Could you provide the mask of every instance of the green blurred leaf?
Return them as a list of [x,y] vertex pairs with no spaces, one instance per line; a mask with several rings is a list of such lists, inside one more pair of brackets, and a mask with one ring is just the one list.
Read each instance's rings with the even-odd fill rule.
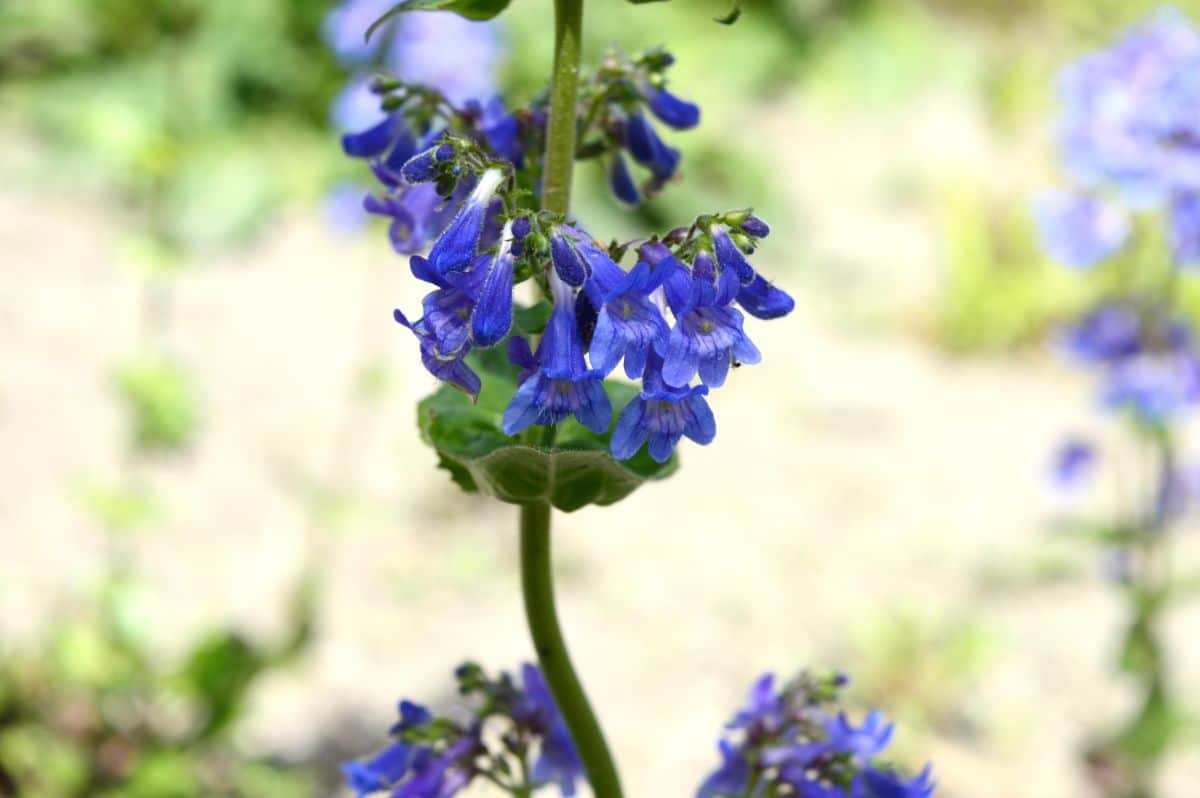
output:
[[163,510],[158,501],[144,488],[125,485],[105,485],[89,482],[79,486],[78,497],[86,512],[102,526],[114,532],[128,534],[139,531],[163,518]]
[[434,11],[439,10],[450,11],[470,20],[481,21],[489,20],[504,11],[511,0],[407,0],[393,7],[369,26],[365,33],[364,39],[369,40],[376,30],[390,19],[398,14],[411,11]]
[[[503,373],[490,373],[476,403],[447,384],[418,405],[418,421],[422,438],[438,452],[440,463],[464,490],[476,490],[509,503],[524,504],[545,501],[568,513],[589,504],[608,505],[623,499],[645,482],[666,478],[678,468],[677,457],[660,466],[643,450],[626,462],[617,462],[608,452],[609,434],[595,436],[572,419],[559,424],[556,446],[549,449],[517,443],[500,429],[503,412],[515,389],[515,380]],[[634,386],[606,380],[605,387],[614,409],[613,419],[636,394]]]
[[178,450],[186,447],[192,439],[197,428],[198,410],[190,378],[182,366],[165,357],[151,356],[136,360],[119,367],[115,379],[120,396],[128,406],[132,419],[134,444],[138,449],[164,451]]
[[186,690],[201,704],[205,714],[203,725],[197,736],[202,739],[212,736],[222,731],[237,718],[244,704],[246,692],[256,677],[265,667],[264,656],[237,632],[219,631],[201,640],[193,650],[181,675]]
[[543,332],[548,322],[552,309],[551,304],[544,299],[532,306],[519,305],[514,308],[513,321],[516,329],[523,335],[537,335]]
[[1161,686],[1155,684],[1136,718],[1122,734],[1117,742],[1122,752],[1133,759],[1144,762],[1154,761],[1160,758],[1171,744],[1177,732],[1183,728],[1186,719],[1170,704]]
[[742,9],[741,0],[734,0],[734,7],[725,15],[714,18],[714,21],[726,25],[732,25],[741,17]]

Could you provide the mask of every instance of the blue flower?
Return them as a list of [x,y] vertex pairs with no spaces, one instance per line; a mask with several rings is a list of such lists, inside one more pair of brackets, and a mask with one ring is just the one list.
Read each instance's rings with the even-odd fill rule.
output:
[[[640,260],[628,274],[600,247],[574,228],[564,227],[564,247],[583,264],[583,271],[590,276],[583,288],[597,314],[589,351],[592,366],[607,375],[624,358],[626,375],[632,378],[641,377],[648,352],[653,348],[663,348],[667,341],[669,329],[660,309],[648,298],[663,282],[665,270],[653,268],[646,262]],[[556,243],[552,240],[552,252]]]
[[1051,482],[1057,489],[1065,491],[1075,491],[1090,478],[1095,466],[1097,457],[1096,447],[1089,441],[1073,438],[1064,442],[1054,454],[1051,472]]
[[756,275],[752,282],[739,288],[736,298],[738,305],[748,313],[758,318],[766,320],[783,317],[791,313],[795,306],[795,301],[788,293],[773,284],[760,275]]
[[1112,364],[1133,356],[1143,349],[1143,324],[1140,312],[1134,306],[1121,302],[1111,302],[1100,306],[1091,311],[1078,323],[1068,328],[1060,338],[1061,343],[1069,355],[1085,364]]
[[1131,230],[1131,221],[1128,213],[1118,206],[1103,201],[1091,195],[1058,192],[1043,197],[1036,207],[1036,215],[1046,249],[1054,259],[1066,265],[1082,268],[1089,267],[1111,256],[1125,245]]
[[744,729],[758,725],[777,731],[780,726],[784,706],[782,698],[775,690],[775,675],[769,672],[760,676],[752,686],[748,696],[746,705],[740,709],[726,726],[729,730]]
[[413,760],[414,750],[412,746],[399,742],[391,745],[369,760],[347,762],[341,766],[347,786],[354,790],[359,798],[387,789],[402,779],[407,772]]
[[589,267],[577,245],[586,240],[586,236],[568,225],[564,225],[555,229],[550,235],[550,253],[552,263],[559,278],[568,285],[575,287],[582,286],[589,276]]
[[650,123],[640,111],[635,111],[628,116],[625,129],[625,138],[627,147],[634,160],[651,171],[657,185],[662,185],[673,176],[678,166],[680,158],[679,151],[666,145],[659,137]]
[[872,710],[867,715],[861,727],[854,727],[845,714],[841,713],[829,722],[826,728],[829,748],[838,752],[851,754],[855,762],[861,766],[887,748],[894,731],[894,725],[886,722],[882,713],[877,710]]
[[404,162],[400,170],[401,175],[408,184],[416,184],[428,182],[435,180],[437,176],[437,165],[451,159],[454,155],[454,146],[448,142],[429,147],[414,155]]
[[449,798],[467,786],[476,774],[472,761],[475,752],[481,745],[476,733],[470,733],[453,743],[443,752],[438,754],[427,748],[419,749],[411,766],[411,776],[392,792],[392,798]]
[[610,189],[617,199],[629,205],[637,205],[641,199],[641,195],[624,158],[619,152],[614,152],[611,157],[609,166],[608,177]]
[[725,798],[743,795],[751,773],[750,767],[740,750],[724,740],[719,743],[719,749],[722,759],[721,765],[704,780],[697,792],[697,798]]
[[653,351],[648,358],[642,392],[627,404],[619,416],[611,437],[611,451],[617,460],[628,460],[648,441],[648,452],[659,463],[666,462],[683,435],[704,446],[715,438],[716,428],[714,416],[705,398],[708,389],[702,385],[689,388],[674,388],[665,384],[661,378],[662,359]]
[[387,66],[393,74],[405,81],[438,89],[452,104],[461,105],[473,98],[491,97],[496,90],[495,79],[503,49],[496,23],[472,21],[448,11],[423,11],[399,15],[395,37],[387,59]]
[[435,273],[444,276],[451,272],[465,269],[476,256],[492,200],[503,179],[501,171],[497,169],[489,169],[480,176],[470,195],[462,205],[457,214],[434,244],[428,256],[428,262]]
[[1135,419],[1148,424],[1162,424],[1176,414],[1200,402],[1200,359],[1187,345],[1164,351],[1146,352],[1117,363],[1107,373],[1101,397],[1104,405],[1110,409],[1131,411]]
[[700,108],[695,104],[683,100],[666,90],[647,87],[645,93],[650,110],[663,122],[674,129],[682,130],[694,127],[700,122]]
[[1200,178],[1200,121],[1192,111],[1199,91],[1195,72],[1200,61],[1200,38],[1183,15],[1173,10],[1163,10],[1129,32],[1116,45],[1083,58],[1065,71],[1061,81],[1061,94],[1066,106],[1061,125],[1062,146],[1068,167],[1085,184],[1105,183],[1118,188],[1129,201],[1140,205],[1161,200],[1175,187],[1197,186]]
[[585,777],[583,766],[566,725],[540,670],[533,665],[525,664],[522,669],[522,683],[527,698],[534,708],[536,717],[532,724],[541,737],[539,756],[534,763],[531,775],[536,782],[557,784],[562,794],[568,798],[576,794],[575,781]]
[[[664,356],[663,378],[669,386],[686,387],[698,371],[702,382],[711,387],[721,387],[732,363],[753,364],[760,362],[761,354],[743,331],[743,315],[727,304],[735,294],[722,285],[720,292],[706,274],[696,272],[703,261],[699,255],[694,263],[690,292],[682,307],[675,308],[676,322],[670,333]],[[668,283],[668,298],[672,295]]]
[[410,322],[399,308],[394,311],[395,320],[412,331],[419,341],[422,361],[426,369],[437,378],[453,385],[473,397],[477,396],[481,388],[480,377],[463,361],[471,347],[472,318],[485,280],[489,272],[490,256],[483,255],[476,258],[470,269],[444,277],[434,272],[427,260],[416,255],[410,260],[413,271],[418,278],[435,284],[439,287],[423,299],[423,317],[416,322]]
[[395,251],[401,254],[411,254],[422,251],[445,227],[454,214],[455,210],[453,203],[441,199],[433,185],[424,184],[406,188],[396,193],[378,197],[369,194],[362,201],[362,208],[369,213],[390,218],[389,239]]
[[552,272],[549,279],[554,297],[554,306],[549,323],[539,344],[537,355],[538,370],[522,383],[505,411],[502,421],[502,428],[506,435],[514,435],[534,424],[552,425],[573,414],[584,427],[598,434],[607,430],[611,420],[611,405],[602,383],[603,373],[596,369],[587,369],[577,324],[574,292]]
[[478,301],[471,316],[472,339],[475,345],[488,348],[503,339],[511,327],[513,310],[513,278],[514,266],[512,226],[511,221],[506,227],[500,249],[494,258],[489,258],[484,278],[480,287]]

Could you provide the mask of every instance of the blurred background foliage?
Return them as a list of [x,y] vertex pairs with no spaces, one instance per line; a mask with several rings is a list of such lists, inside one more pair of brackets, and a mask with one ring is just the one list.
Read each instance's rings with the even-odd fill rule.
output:
[[[856,113],[896,107],[932,92],[953,92],[982,108],[992,136],[1035,163],[1031,178],[948,172],[936,163],[916,164],[889,187],[891,201],[920,210],[941,239],[941,278],[934,298],[895,322],[958,354],[992,354],[1041,345],[1054,324],[1097,298],[1083,284],[1040,254],[1029,212],[1030,188],[1052,183],[1053,73],[1083,48],[1100,43],[1158,4],[1149,0],[749,0],[732,34],[711,21],[728,10],[729,0],[680,0],[648,6],[592,3],[586,43],[593,58],[615,42],[630,50],[668,43],[679,60],[670,77],[680,93],[702,102],[707,123],[672,142],[685,148],[686,191],[666,191],[630,220],[609,202],[599,169],[583,168],[580,209],[598,228],[632,236],[753,196],[766,217],[807,217],[755,144],[761,113],[798,94],[807,105]],[[148,312],[168,276],[212,250],[241,246],[292,208],[311,209],[339,180],[362,178],[357,166],[342,157],[329,121],[329,104],[347,77],[322,41],[321,26],[331,0],[11,0],[0,4],[0,129],[36,141],[33,156],[15,162],[24,177],[65,193],[93,192],[116,201],[129,221],[119,257],[146,267]],[[302,655],[314,631],[316,593],[307,580],[297,591],[284,640],[260,644],[229,628],[195,640],[180,659],[163,662],[137,612],[138,576],[116,555],[105,578],[50,618],[37,643],[0,647],[0,795],[61,796],[259,796],[316,794],[305,764],[242,756],[231,735],[257,679]],[[848,658],[861,668],[860,693],[865,705],[901,693],[907,703],[895,710],[905,722],[932,730],[970,726],[960,706],[995,645],[987,631],[964,621],[902,614],[861,627]],[[105,374],[126,414],[133,473],[150,455],[185,452],[203,431],[203,380],[153,342]],[[128,533],[150,534],[167,512],[144,481],[131,472],[82,481],[75,487],[80,506],[118,549]],[[500,83],[518,103],[541,90],[550,58],[545,1],[516,0],[501,21],[507,52]],[[309,510],[317,527],[337,527],[350,506],[340,492],[317,485]],[[813,265],[802,224],[778,232],[797,274]],[[348,401],[385,391],[387,373],[368,365]],[[1188,302],[1200,315],[1200,296],[1190,282]],[[1108,267],[1129,268],[1142,253]],[[1176,3],[1194,14],[1200,2]]]

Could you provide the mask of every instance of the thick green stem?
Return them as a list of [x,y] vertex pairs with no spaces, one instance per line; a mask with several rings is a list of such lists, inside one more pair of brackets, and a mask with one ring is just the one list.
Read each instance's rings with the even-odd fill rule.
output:
[[545,162],[543,209],[566,215],[569,209],[576,141],[576,112],[581,54],[582,0],[555,0],[555,51],[551,86]]
[[570,731],[586,770],[595,798],[623,798],[615,765],[599,724],[572,665],[557,617],[553,584],[550,527],[551,507],[546,504],[522,505],[520,512],[521,570],[526,617],[542,671]]

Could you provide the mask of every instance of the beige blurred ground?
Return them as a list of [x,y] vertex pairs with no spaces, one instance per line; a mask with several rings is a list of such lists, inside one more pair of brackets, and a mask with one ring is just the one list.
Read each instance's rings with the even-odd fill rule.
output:
[[[557,517],[556,537],[565,625],[634,796],[687,795],[713,760],[715,733],[759,671],[811,665],[856,668],[853,630],[906,606],[931,619],[971,619],[996,639],[996,653],[979,681],[954,687],[971,735],[907,735],[905,754],[935,759],[947,798],[1083,798],[1072,755],[1085,734],[1125,711],[1129,697],[1105,664],[1118,630],[1119,608],[1094,579],[1026,593],[1000,594],[980,589],[982,574],[1024,567],[1043,546],[1049,506],[1039,478],[1050,447],[1063,431],[1086,425],[1086,385],[1040,354],[990,361],[953,361],[902,330],[933,301],[940,265],[936,233],[924,209],[885,200],[879,180],[932,153],[947,171],[998,155],[968,110],[938,107],[935,99],[889,119],[828,119],[820,109],[783,104],[765,126],[774,152],[789,152],[787,176],[808,233],[800,265],[766,245],[767,268],[797,288],[801,306],[790,320],[752,326],[765,364],[740,370],[713,401],[721,432],[711,448],[684,447],[682,472],[616,506]],[[232,616],[256,632],[269,633],[291,578],[314,556],[328,579],[319,643],[303,668],[265,684],[244,734],[248,744],[302,750],[325,724],[350,717],[383,730],[397,696],[438,697],[450,668],[467,655],[499,668],[529,657],[518,596],[513,509],[458,494],[415,435],[413,404],[434,385],[418,365],[412,341],[389,320],[392,306],[417,307],[420,289],[380,243],[339,239],[308,214],[285,218],[251,251],[216,258],[179,278],[170,344],[203,383],[204,429],[192,457],[145,470],[169,507],[165,527],[133,545],[154,586],[145,610],[168,650],[196,629]],[[121,419],[104,382],[112,362],[137,350],[139,277],[115,259],[124,218],[100,197],[49,194],[11,178],[0,189],[0,628],[21,636],[35,634],[40,612],[95,573],[102,541],[73,498],[81,479],[112,479],[120,465]],[[350,516],[332,533],[312,535],[300,481],[337,485],[357,498]],[[1182,659],[1177,679],[1200,702],[1196,613],[1176,617],[1171,641]],[[378,358],[390,367],[391,391],[374,407],[347,401],[358,369]],[[1200,758],[1174,760],[1166,798],[1197,795]],[[862,309],[888,324],[858,325]],[[992,171],[1020,181],[1021,165]]]

